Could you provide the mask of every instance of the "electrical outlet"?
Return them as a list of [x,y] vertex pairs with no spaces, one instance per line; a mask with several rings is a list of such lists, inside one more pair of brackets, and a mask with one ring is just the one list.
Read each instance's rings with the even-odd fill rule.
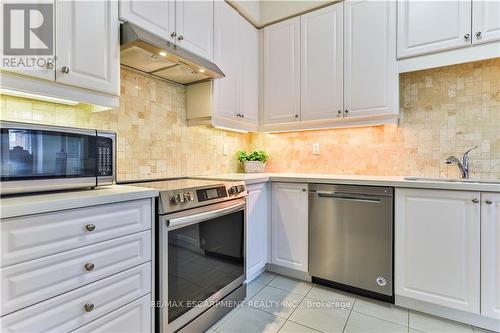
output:
[[227,144],[223,144],[223,155],[226,156],[228,155],[228,146]]
[[320,153],[320,144],[318,143],[313,143],[312,148],[312,153],[315,155],[319,155]]

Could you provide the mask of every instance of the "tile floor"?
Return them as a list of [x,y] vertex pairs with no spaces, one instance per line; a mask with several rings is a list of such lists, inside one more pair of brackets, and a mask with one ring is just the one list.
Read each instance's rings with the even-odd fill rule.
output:
[[417,333],[421,332],[434,333],[484,333],[489,331],[431,316],[386,304],[310,283],[293,279],[268,272],[265,272],[247,285],[247,297],[243,305],[229,313],[205,333],[258,333],[262,332],[269,333],[319,333]]

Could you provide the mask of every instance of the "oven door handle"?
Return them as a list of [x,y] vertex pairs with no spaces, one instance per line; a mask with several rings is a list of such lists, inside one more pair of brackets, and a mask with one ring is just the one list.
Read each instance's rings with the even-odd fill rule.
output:
[[168,220],[167,226],[170,227],[176,226],[177,227],[183,225],[188,225],[201,222],[207,220],[215,218],[231,213],[244,209],[245,203],[238,203],[238,204],[223,208],[197,214],[172,219]]

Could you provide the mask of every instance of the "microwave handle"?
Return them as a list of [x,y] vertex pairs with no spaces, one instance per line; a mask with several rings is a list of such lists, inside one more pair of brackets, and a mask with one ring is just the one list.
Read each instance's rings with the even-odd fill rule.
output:
[[175,218],[168,220],[167,227],[174,227],[185,226],[197,223],[211,219],[215,218],[231,213],[244,209],[245,203],[238,203],[238,204],[223,208],[197,214],[193,215],[184,216],[184,217]]

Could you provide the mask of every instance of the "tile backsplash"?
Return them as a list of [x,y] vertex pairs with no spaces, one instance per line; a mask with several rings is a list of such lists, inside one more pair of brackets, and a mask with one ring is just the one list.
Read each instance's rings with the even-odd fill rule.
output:
[[[400,126],[394,125],[273,134],[255,134],[252,139],[252,147],[265,149],[272,155],[266,170],[274,172],[308,172],[342,174],[385,175],[415,175],[431,177],[458,177],[458,168],[454,165],[450,166],[443,163],[450,154],[460,157],[465,150],[479,145],[479,148],[471,152],[472,178],[500,179],[500,58],[489,60],[403,74],[400,77]],[[312,155],[312,143],[320,143],[320,155]]]
[[[399,126],[394,125],[272,134],[243,134],[202,127],[187,127],[185,117],[185,88],[130,71],[122,69],[120,107],[114,110],[92,113],[87,106],[69,106],[1,95],[1,119],[113,130],[118,133],[118,180],[124,180],[235,172],[239,170],[239,163],[234,159],[237,149],[262,148],[272,155],[266,170],[274,172],[310,172],[340,174],[392,175],[408,175],[458,177],[457,167],[445,165],[444,160],[450,155],[458,156],[468,148],[479,146],[471,155],[472,178],[500,178],[500,59],[484,61],[404,74],[400,75],[400,102],[401,118]],[[312,155],[312,143],[320,143],[320,155]],[[223,154],[223,144],[228,145],[228,155]]]
[[[185,88],[130,71],[121,69],[121,95],[119,109],[100,112],[90,112],[87,106],[79,105],[75,107],[1,95],[1,119],[67,126],[112,130],[117,132],[117,180],[146,179],[216,173],[236,172],[239,165],[235,158],[237,149],[246,149],[249,145],[250,136],[206,127],[187,127],[185,111]],[[228,145],[228,156],[223,155],[223,144]]]

